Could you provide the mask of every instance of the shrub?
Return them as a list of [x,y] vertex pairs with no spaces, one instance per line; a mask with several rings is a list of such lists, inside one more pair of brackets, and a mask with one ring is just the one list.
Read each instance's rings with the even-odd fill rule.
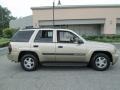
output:
[[2,29],[0,27],[0,37],[2,37]]
[[7,28],[3,30],[3,37],[7,38],[11,38],[16,31],[16,30],[11,28]]
[[9,43],[10,39],[6,38],[2,38],[1,36],[0,41],[0,48],[3,47],[7,46]]
[[86,35],[82,36],[87,40],[95,41],[106,42],[120,42],[120,35],[111,35],[107,36],[107,35],[93,36],[84,36]]
[[9,42],[5,42],[1,44],[0,43],[0,48],[3,47],[5,47],[9,45]]

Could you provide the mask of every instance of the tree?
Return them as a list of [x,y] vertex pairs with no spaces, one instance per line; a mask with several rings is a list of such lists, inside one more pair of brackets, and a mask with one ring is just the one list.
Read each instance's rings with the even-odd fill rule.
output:
[[12,16],[10,11],[6,8],[5,8],[0,5],[0,37],[2,35],[2,31],[4,28],[8,28],[9,26],[10,19],[11,20],[17,19],[16,18]]
[[7,38],[11,38],[13,35],[14,34],[19,30],[11,28],[10,28],[7,28],[3,29],[3,37]]

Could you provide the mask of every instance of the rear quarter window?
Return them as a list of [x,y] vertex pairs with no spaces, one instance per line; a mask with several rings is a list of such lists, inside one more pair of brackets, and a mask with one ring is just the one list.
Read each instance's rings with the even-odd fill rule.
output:
[[28,31],[20,31],[16,32],[16,34],[12,37],[11,41],[14,42],[29,42],[30,39],[34,31],[32,30]]

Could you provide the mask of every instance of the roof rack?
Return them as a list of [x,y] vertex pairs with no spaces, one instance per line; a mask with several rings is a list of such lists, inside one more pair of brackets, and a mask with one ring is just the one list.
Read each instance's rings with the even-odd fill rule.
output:
[[64,29],[66,28],[56,27],[48,27],[36,28],[32,27],[34,28],[29,27],[31,28],[23,28],[26,29]]

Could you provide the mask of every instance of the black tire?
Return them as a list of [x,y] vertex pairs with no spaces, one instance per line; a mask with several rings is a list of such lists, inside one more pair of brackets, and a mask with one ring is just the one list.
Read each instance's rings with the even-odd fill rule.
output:
[[[103,53],[96,53],[96,55],[95,53],[91,59],[90,65],[91,65],[93,69],[100,71],[103,71],[109,68],[110,64],[110,57],[107,55]],[[103,60],[105,61],[102,61]],[[101,62],[100,63],[100,61],[101,61]],[[102,65],[102,63],[103,63],[103,64]]]
[[[38,67],[39,66],[39,63],[37,57],[35,57],[34,55],[31,54],[26,54],[21,57],[21,66],[25,71],[35,71]],[[26,62],[26,60],[28,61]],[[30,68],[31,65],[31,68]],[[31,61],[29,62],[29,61]],[[28,62],[29,62],[29,63]],[[31,62],[31,63],[30,63]]]

